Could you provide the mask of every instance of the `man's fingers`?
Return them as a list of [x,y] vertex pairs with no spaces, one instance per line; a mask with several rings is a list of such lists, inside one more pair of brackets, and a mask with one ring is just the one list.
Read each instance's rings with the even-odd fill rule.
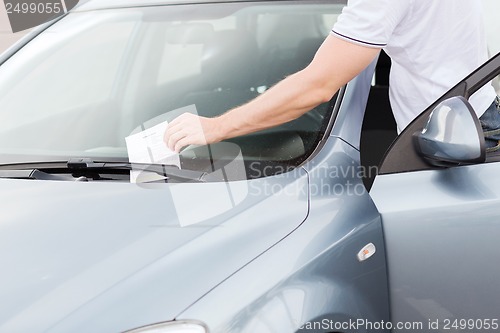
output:
[[177,152],[178,152],[175,148],[178,141],[186,137],[187,135],[188,134],[182,131],[177,131],[168,136],[167,146],[168,148]]
[[170,137],[171,136],[175,133],[180,131],[183,127],[183,125],[181,121],[180,122],[178,117],[168,124],[168,125],[166,130],[164,134],[164,141],[167,145]]
[[184,114],[174,119],[172,122],[170,122],[164,134],[164,138],[163,139],[166,145],[169,149],[174,150],[175,145],[177,141],[181,139],[187,135],[186,128],[187,125],[183,119]]
[[169,123],[169,127],[176,128],[174,127],[183,126],[181,125],[188,120],[190,115],[192,114],[186,113],[184,113],[177,117]]
[[188,145],[189,145],[188,138],[189,137],[185,137],[176,142],[174,149],[175,152],[179,153],[181,150],[183,148]]
[[203,122],[207,122],[207,118],[202,117],[189,113],[185,113],[173,120],[168,126],[164,135],[164,141],[168,148],[177,152],[178,152],[184,147],[191,144],[199,144],[203,145],[208,143]]

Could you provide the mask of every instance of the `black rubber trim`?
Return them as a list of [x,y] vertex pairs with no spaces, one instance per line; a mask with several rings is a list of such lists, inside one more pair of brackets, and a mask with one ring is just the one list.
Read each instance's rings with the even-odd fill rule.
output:
[[335,31],[332,28],[331,32],[337,35],[342,37],[353,41],[371,46],[375,46],[383,48],[388,44],[372,43],[368,42],[350,37],[339,33]]

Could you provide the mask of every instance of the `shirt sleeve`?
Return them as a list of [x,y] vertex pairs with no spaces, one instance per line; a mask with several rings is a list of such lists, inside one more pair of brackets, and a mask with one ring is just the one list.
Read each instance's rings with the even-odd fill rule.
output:
[[369,47],[382,48],[386,46],[399,23],[403,20],[411,8],[411,0],[349,0],[347,5],[343,10],[332,30],[332,34],[344,40]]

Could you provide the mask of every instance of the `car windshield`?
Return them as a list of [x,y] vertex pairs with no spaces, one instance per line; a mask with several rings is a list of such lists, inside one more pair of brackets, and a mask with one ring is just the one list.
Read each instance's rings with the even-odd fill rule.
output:
[[[213,117],[258,96],[284,77],[306,66],[341,12],[343,5],[332,3],[269,2],[180,5],[112,9],[71,13],[40,34],[0,66],[0,163],[65,160],[75,157],[111,161],[128,161],[128,156],[125,138],[134,132],[173,118],[188,107],[203,116]],[[333,101],[318,107],[297,120],[279,127],[231,140],[239,147],[244,160],[266,162],[297,166],[309,156],[322,138],[332,114]],[[185,159],[203,159],[204,155],[192,150]]]

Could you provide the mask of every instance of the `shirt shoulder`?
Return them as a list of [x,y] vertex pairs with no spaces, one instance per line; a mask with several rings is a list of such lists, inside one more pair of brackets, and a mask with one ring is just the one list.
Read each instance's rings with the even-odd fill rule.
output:
[[343,10],[332,30],[332,34],[342,39],[358,44],[370,47],[382,48],[386,46],[398,25],[410,14],[414,0],[349,0],[347,5]]

